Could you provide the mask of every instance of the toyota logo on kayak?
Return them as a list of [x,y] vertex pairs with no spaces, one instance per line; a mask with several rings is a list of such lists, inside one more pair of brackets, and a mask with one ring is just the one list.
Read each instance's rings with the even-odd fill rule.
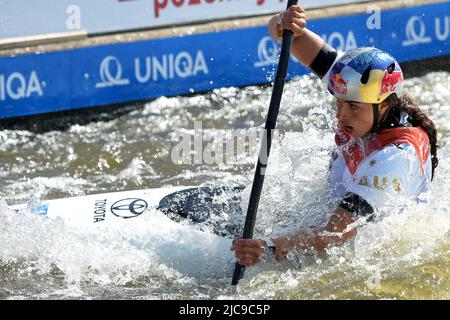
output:
[[148,205],[146,201],[142,199],[134,198],[126,198],[128,199],[123,199],[116,202],[111,206],[111,212],[118,217],[125,218],[130,218],[135,217],[140,215],[147,209]]

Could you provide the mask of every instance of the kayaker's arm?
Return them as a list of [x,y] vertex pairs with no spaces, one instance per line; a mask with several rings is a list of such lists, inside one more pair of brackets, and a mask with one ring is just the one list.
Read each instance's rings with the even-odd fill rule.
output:
[[322,251],[327,247],[341,245],[350,238],[356,235],[357,231],[356,226],[352,227],[351,224],[355,222],[356,220],[354,215],[342,207],[337,207],[330,216],[325,226],[314,229],[302,229],[294,234],[278,237],[272,239],[276,249],[275,253],[277,260],[281,260],[285,258],[288,251],[293,250],[303,251],[312,248],[318,251]]
[[[349,226],[356,221],[356,217],[346,209],[339,206],[332,213],[324,227],[313,229],[302,229],[295,233],[271,239],[275,247],[275,256],[278,261],[283,260],[286,256],[289,250],[303,251],[312,248],[319,251],[324,250],[327,246],[340,245],[357,233],[356,227]],[[240,264],[248,267],[257,264],[266,246],[265,241],[260,239],[238,239],[233,242],[231,250],[234,250],[237,260]]]

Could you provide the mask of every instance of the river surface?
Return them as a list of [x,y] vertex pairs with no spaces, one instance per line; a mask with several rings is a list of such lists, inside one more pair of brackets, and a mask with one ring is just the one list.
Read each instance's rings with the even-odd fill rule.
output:
[[[0,299],[450,299],[450,121],[450,72],[432,72],[420,77],[406,79],[406,89],[435,122],[439,133],[439,165],[431,190],[428,203],[410,207],[402,212],[392,209],[384,218],[361,227],[357,237],[342,247],[329,249],[326,253],[303,256],[291,254],[287,262],[268,270],[249,268],[236,291],[230,289],[230,277],[199,277],[187,275],[157,259],[158,251],[133,245],[127,233],[111,230],[95,234],[76,229],[62,220],[27,214],[16,214],[7,209],[7,205],[106,192],[191,185],[225,185],[238,184],[246,186],[243,194],[248,196],[258,147],[250,142],[237,145],[232,153],[226,153],[228,136],[238,133],[254,138],[264,123],[272,89],[264,87],[222,88],[208,93],[183,97],[161,98],[135,107],[133,111],[108,120],[70,126],[67,130],[56,130],[37,133],[25,130],[0,130]],[[278,234],[287,228],[321,224],[334,205],[326,185],[329,155],[333,145],[333,123],[335,115],[331,97],[325,93],[317,79],[305,76],[289,81],[286,85],[256,224],[256,236]],[[182,137],[192,137],[196,132],[201,134],[191,154],[183,158],[177,157]],[[151,223],[141,226],[150,233],[159,227]],[[220,157],[220,149],[229,157]],[[242,203],[245,212],[247,198]]]

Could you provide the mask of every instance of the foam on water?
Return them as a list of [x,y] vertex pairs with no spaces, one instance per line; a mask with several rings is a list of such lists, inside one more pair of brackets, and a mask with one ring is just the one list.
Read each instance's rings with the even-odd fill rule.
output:
[[[150,293],[154,290],[159,294],[165,293],[157,290],[164,284],[173,282],[182,287],[186,282],[193,281],[190,277],[221,277],[231,272],[233,264],[232,256],[230,251],[231,241],[199,231],[192,227],[171,221],[159,212],[152,212],[136,223],[131,222],[119,228],[92,226],[77,227],[69,225],[60,218],[52,219],[42,216],[37,216],[30,213],[18,214],[11,212],[3,205],[0,212],[1,227],[0,244],[1,277],[4,281],[11,277],[18,277],[19,283],[23,285],[23,281],[30,281],[30,297],[38,298],[37,293],[45,298],[57,294],[53,290],[60,290],[60,286],[70,288],[83,292],[85,286],[102,286],[115,287],[128,286],[145,281],[146,292]],[[45,278],[52,278],[56,283],[48,283],[40,293],[39,283]],[[9,296],[6,285],[2,297]]]

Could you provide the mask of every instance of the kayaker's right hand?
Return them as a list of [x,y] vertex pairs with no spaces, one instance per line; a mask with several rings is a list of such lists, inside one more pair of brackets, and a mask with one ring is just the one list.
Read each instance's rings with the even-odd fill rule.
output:
[[237,262],[243,266],[248,267],[256,265],[259,261],[264,249],[265,245],[263,241],[258,239],[235,239],[232,244],[231,250],[234,250],[235,255]]
[[272,17],[269,23],[269,32],[275,40],[282,40],[283,30],[286,29],[290,30],[294,33],[294,38],[303,35],[307,22],[305,13],[304,9],[297,5],[293,5],[286,10]]

